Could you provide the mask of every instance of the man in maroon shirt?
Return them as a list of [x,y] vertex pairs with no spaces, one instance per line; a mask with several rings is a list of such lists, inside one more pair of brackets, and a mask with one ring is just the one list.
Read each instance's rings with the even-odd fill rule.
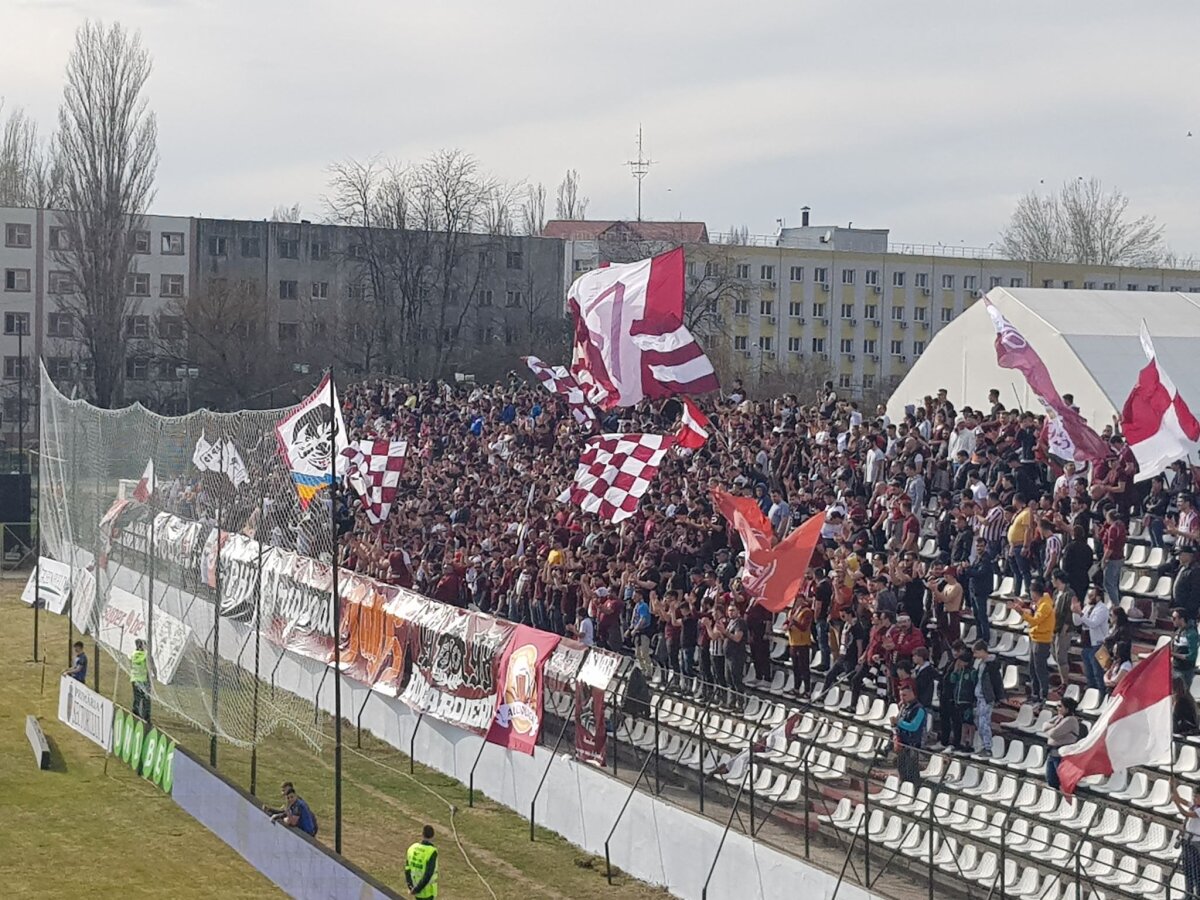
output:
[[1124,560],[1127,531],[1124,521],[1124,512],[1115,507],[1110,507],[1105,516],[1106,523],[1102,532],[1102,543],[1103,547],[1102,564],[1104,589],[1113,607],[1120,605],[1120,575]]
[[462,580],[451,563],[445,563],[442,568],[442,574],[433,591],[433,598],[441,602],[460,607],[464,606],[462,599]]
[[606,649],[616,652],[621,650],[621,615],[624,605],[623,601],[617,594],[610,594],[607,588],[601,587],[596,590],[596,595],[600,603],[597,642]]

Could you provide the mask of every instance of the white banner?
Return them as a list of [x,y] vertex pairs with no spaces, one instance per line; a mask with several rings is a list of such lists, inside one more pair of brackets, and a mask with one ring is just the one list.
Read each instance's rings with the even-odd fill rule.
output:
[[47,557],[40,557],[38,566],[31,575],[21,595],[22,602],[33,606],[36,590],[43,609],[60,616],[64,612],[71,589],[71,573],[68,565]]
[[577,676],[577,680],[595,688],[606,690],[619,669],[622,657],[617,655],[599,651],[593,648],[587,657]]
[[[145,600],[120,588],[113,586],[101,618],[98,640],[115,652],[127,658],[135,649],[135,639],[145,639],[147,635],[147,605]],[[152,645],[155,678],[162,683],[170,683],[191,637],[191,628],[158,607],[154,614],[154,635]]]
[[95,692],[71,676],[63,676],[60,681],[58,717],[62,722],[94,742],[107,751],[111,749],[114,708],[112,701]]
[[72,590],[73,601],[71,617],[76,628],[82,633],[94,633],[92,618],[94,613],[96,594],[96,580],[91,570],[83,565],[75,567],[75,574]]

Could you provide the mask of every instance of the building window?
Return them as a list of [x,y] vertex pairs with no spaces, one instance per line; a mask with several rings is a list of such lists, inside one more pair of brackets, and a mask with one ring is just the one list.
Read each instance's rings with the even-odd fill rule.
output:
[[879,286],[879,270],[865,270],[864,283],[869,286]]
[[150,328],[149,316],[144,315],[126,316],[125,325],[126,337],[137,338],[145,338],[149,336]]
[[240,250],[242,258],[259,258],[261,255],[261,241],[259,237],[255,236],[253,237],[242,237],[240,240]]
[[522,292],[520,291],[510,290],[506,292],[506,308],[519,308],[522,304]]
[[750,277],[750,265],[745,263],[740,263],[735,265],[735,278],[742,280],[748,280]]
[[[1168,291],[1172,292],[1181,293],[1182,291],[1182,286],[1171,286]],[[1090,289],[1095,289],[1095,282],[1085,282],[1085,288]]]
[[48,292],[52,294],[68,294],[74,292],[74,280],[72,274],[69,272],[59,270],[48,272]]
[[28,292],[30,289],[30,269],[5,269],[5,290],[12,292]]
[[774,306],[773,301],[767,300],[762,300],[760,303],[760,316],[770,316],[774,315]]
[[864,308],[864,318],[870,321],[878,321],[878,306],[875,304],[866,304]]
[[875,375],[871,373],[864,373],[863,378],[863,386],[864,390],[870,390],[874,389],[875,383]]
[[744,335],[738,335],[734,337],[734,347],[735,351],[744,351],[748,349],[748,338]]
[[1015,288],[1019,288],[1023,287],[1023,278],[1019,277],[1014,277],[1009,279],[1009,286]]
[[299,241],[294,239],[281,239],[277,240],[277,247],[278,257],[282,259],[298,259],[299,255]]
[[923,273],[915,273],[914,278],[914,283],[915,287],[923,289],[928,287],[928,273],[921,272]]
[[802,266],[790,266],[790,281],[795,282],[803,282],[804,269]]
[[29,326],[30,314],[26,312],[6,312],[4,315],[4,335],[26,335],[30,334]]
[[927,308],[925,307],[919,306],[914,308],[913,313],[913,319],[917,322],[923,322],[927,321]]
[[6,247],[15,248],[31,248],[31,227],[29,224],[15,223],[7,223],[5,229],[5,243]]
[[311,299],[318,300],[328,300],[329,282],[311,282]]
[[1112,281],[1108,281],[1103,283],[1103,290],[1110,291],[1117,289],[1117,283]]
[[[1082,285],[1084,290],[1095,290],[1096,284],[1094,281],[1084,281]],[[1174,287],[1170,290],[1176,290]]]
[[72,376],[72,360],[68,357],[47,357],[45,360],[47,371],[51,378],[58,380],[70,380]]
[[166,340],[179,340],[183,338],[183,319],[178,316],[163,315],[159,318],[157,326],[160,337]]
[[1072,280],[1064,280],[1062,284],[1062,289],[1073,289],[1074,285]]
[[814,281],[819,284],[824,285],[829,285],[827,268],[821,267],[816,267],[814,270]]
[[943,290],[954,290],[954,274],[943,274],[941,280]]
[[905,318],[905,306],[893,305],[891,308],[891,317],[893,321],[903,321]]
[[877,351],[877,341],[874,339],[865,339],[863,342],[863,352],[869,354],[875,354]]
[[67,250],[71,249],[71,238],[70,233],[66,228],[58,226],[54,226],[49,229],[49,241],[51,250]]
[[507,251],[506,256],[506,268],[510,270],[523,270],[523,251]]
[[734,305],[734,314],[738,316],[747,316],[748,314],[749,303],[748,299],[742,298],[735,298]]
[[126,358],[126,378],[137,381],[144,380],[149,376],[150,364],[149,358],[144,356],[132,356]]
[[792,353],[797,353],[801,352],[802,343],[802,339],[798,337],[788,337],[788,351]]
[[943,307],[940,311],[941,322],[944,324],[952,321],[954,317],[954,312],[953,308]]
[[482,307],[491,307],[493,304],[493,291],[490,289],[480,291],[479,296],[479,305]]
[[280,344],[294,344],[298,341],[299,328],[297,323],[288,323],[280,322],[277,331]]
[[208,246],[209,255],[213,257],[223,257],[227,255],[227,238],[223,236],[210,236]]
[[773,336],[760,336],[758,339],[759,350],[769,352],[773,350]]
[[823,302],[814,302],[812,305],[812,316],[819,318],[824,318],[826,315],[826,304]]
[[845,285],[851,285],[855,283],[856,270],[852,269],[843,269],[841,273],[841,282]]
[[184,276],[176,274],[165,274],[161,276],[160,289],[160,296],[167,297],[183,297],[183,292]]
[[925,341],[913,341],[913,351],[914,355],[919,356],[924,353],[925,345]]
[[840,389],[849,390],[853,388],[852,375],[848,373],[843,373],[838,375],[838,384]]
[[150,290],[149,273],[131,273],[126,276],[126,294],[133,296],[144,297],[149,296]]
[[842,354],[849,354],[853,353],[854,343],[852,339],[841,339],[839,343],[839,349]]
[[149,254],[151,251],[151,236],[149,231],[141,230],[137,230],[130,233],[131,246],[134,253],[139,254]]
[[1126,291],[1138,291],[1138,285],[1131,283],[1126,283]]
[[854,303],[841,303],[841,319],[850,319],[854,318],[855,312]]
[[821,337],[814,337],[811,342],[812,352],[817,353],[825,353],[825,338]]
[[791,301],[789,304],[789,316],[793,318],[799,318],[803,316],[803,303],[799,301]]
[[279,291],[278,295],[280,300],[294,300],[298,299],[298,282],[294,280],[279,280]]
[[309,247],[310,259],[314,261],[323,261],[328,259],[329,255],[329,251],[328,244],[322,241],[311,241]]
[[58,312],[53,312],[48,314],[47,321],[47,334],[51,337],[69,338],[73,336],[74,332],[74,321],[72,315],[68,313]]
[[765,281],[773,281],[775,278],[775,269],[774,265],[762,265],[760,268],[760,280]]
[[892,281],[894,287],[904,287],[905,285],[906,273],[902,271],[894,271]]
[[904,352],[904,345],[902,340],[890,340],[890,351],[893,356],[902,356]]
[[721,273],[721,268],[719,263],[711,261],[705,262],[704,273],[704,277],[709,278],[719,277]]
[[1160,289],[1158,285],[1151,284],[1147,286],[1147,292],[1156,292]]
[[364,246],[357,243],[353,243],[348,246],[347,255],[352,259],[364,259],[366,254]]
[[963,278],[963,286],[964,290],[975,291],[977,286],[977,276],[973,275],[965,275]]
[[1054,287],[1054,279],[1042,279],[1042,288],[1049,289]]
[[573,268],[576,273],[580,273],[590,271],[595,267],[593,261],[586,259],[575,259],[573,262]]
[[11,356],[4,359],[4,377],[7,379],[24,378],[28,378],[30,373],[29,357],[21,357]]

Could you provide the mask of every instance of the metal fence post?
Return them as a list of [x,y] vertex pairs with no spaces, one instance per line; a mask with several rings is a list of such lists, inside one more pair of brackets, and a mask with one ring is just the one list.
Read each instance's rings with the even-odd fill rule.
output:
[[863,782],[863,826],[862,830],[864,842],[864,886],[870,886],[870,871],[871,837],[869,822],[870,818],[869,783],[871,770],[868,766]]
[[928,837],[927,841],[928,861],[927,866],[928,888],[928,896],[929,900],[934,900],[934,873],[935,869],[934,862],[934,811],[936,795],[931,795],[929,804],[928,817]]
[[810,813],[811,801],[809,779],[810,772],[809,767],[809,759],[811,747],[808,747],[804,755],[803,777],[803,793],[805,812],[805,825],[804,838],[805,858],[810,859],[810,845],[811,841],[810,830]]
[[749,836],[753,838],[755,831],[755,799],[754,790],[755,774],[754,767],[755,763],[754,744],[752,736],[749,745],[748,771],[749,803]]

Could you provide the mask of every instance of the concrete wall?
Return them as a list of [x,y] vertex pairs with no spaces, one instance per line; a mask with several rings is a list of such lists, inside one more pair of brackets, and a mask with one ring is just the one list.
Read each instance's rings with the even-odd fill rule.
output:
[[298,830],[274,824],[254,800],[190,755],[181,747],[176,747],[171,798],[185,811],[219,837],[258,870],[291,896],[305,900],[339,900],[344,897],[365,900],[387,900],[400,897]]

